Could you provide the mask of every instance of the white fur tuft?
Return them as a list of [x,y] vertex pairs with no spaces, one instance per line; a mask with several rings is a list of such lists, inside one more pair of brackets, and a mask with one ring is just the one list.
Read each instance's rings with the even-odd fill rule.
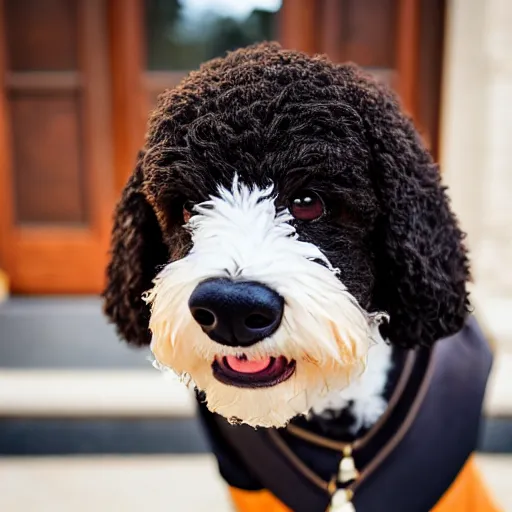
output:
[[392,348],[379,336],[376,343],[369,348],[366,367],[365,371],[345,389],[334,391],[314,405],[311,410],[312,413],[329,418],[333,410],[335,415],[351,405],[351,412],[354,416],[355,420],[349,429],[353,435],[362,428],[368,428],[375,424],[386,409],[387,403],[383,396],[389,373],[392,367]]

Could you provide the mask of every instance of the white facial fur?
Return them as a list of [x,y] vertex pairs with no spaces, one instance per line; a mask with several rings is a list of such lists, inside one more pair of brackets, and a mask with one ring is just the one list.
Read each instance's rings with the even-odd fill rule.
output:
[[377,343],[369,348],[366,368],[363,374],[352,382],[348,387],[342,390],[335,390],[313,406],[310,412],[328,418],[329,418],[333,411],[335,415],[350,406],[354,421],[350,426],[349,431],[354,435],[362,428],[368,428],[375,424],[387,407],[387,403],[383,396],[389,373],[392,367],[392,347],[379,336],[377,338]]
[[[187,256],[166,266],[155,279],[155,286],[145,297],[152,309],[150,328],[153,334],[151,349],[159,364],[171,368],[180,376],[191,379],[200,390],[205,391],[208,408],[230,419],[256,426],[283,426],[296,414],[305,414],[332,392],[346,389],[364,370],[368,348],[378,335],[378,325],[383,315],[365,312],[336,276],[336,272],[316,245],[300,241],[290,222],[292,218],[288,211],[276,211],[272,190],[251,189],[235,180],[232,191],[220,187],[217,196],[197,206],[188,226],[192,236],[193,248]],[[188,308],[188,299],[197,285],[209,278],[228,278],[239,281],[257,281],[273,289],[285,299],[285,308],[281,325],[272,336],[249,347],[230,347],[213,342],[194,320]],[[296,370],[291,378],[273,387],[252,389],[229,386],[214,378],[211,367],[216,356],[243,354],[250,358],[285,356],[296,361]]]

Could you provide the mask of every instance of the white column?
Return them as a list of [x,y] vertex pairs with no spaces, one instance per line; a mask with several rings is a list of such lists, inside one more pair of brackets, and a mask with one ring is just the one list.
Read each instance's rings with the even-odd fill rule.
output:
[[512,0],[450,0],[446,33],[446,46],[443,97],[441,160],[445,182],[449,186],[454,208],[458,214],[463,228],[468,234],[468,245],[471,251],[473,272],[475,279],[475,299],[497,341],[512,344],[512,245]]
[[482,173],[482,186],[483,204],[482,229],[475,257],[479,277],[489,293],[512,297],[512,3],[508,0],[491,0],[487,5],[485,50],[488,63],[488,99],[486,143],[486,166]]
[[482,169],[485,167],[487,122],[486,115],[488,63],[486,59],[484,46],[485,34],[485,2],[481,0],[452,0],[449,4],[446,26],[441,125],[441,165],[444,180],[449,187],[452,200],[463,227],[469,233],[468,243],[472,250],[477,246],[481,228],[481,216],[483,198],[481,192]]

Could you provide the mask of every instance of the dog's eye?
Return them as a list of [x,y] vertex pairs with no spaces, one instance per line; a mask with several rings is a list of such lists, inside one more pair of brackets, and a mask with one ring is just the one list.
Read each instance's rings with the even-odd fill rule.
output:
[[316,193],[309,191],[305,191],[300,193],[293,198],[292,199],[290,207],[291,214],[298,220],[310,221],[318,219],[323,216],[325,209],[324,205],[320,197]]
[[183,218],[185,224],[189,221],[193,214],[194,203],[191,201],[186,201],[183,206]]

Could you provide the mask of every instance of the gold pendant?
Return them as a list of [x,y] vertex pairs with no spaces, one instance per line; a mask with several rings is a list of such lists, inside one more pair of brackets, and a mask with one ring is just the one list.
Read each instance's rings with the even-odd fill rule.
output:
[[341,461],[339,466],[338,477],[338,482],[342,483],[346,483],[351,481],[357,479],[358,475],[354,460],[352,456],[352,447],[348,444],[343,451],[343,457]]
[[329,512],[356,512],[354,506],[351,501],[353,494],[351,490],[347,489],[338,489],[332,496],[329,509]]

